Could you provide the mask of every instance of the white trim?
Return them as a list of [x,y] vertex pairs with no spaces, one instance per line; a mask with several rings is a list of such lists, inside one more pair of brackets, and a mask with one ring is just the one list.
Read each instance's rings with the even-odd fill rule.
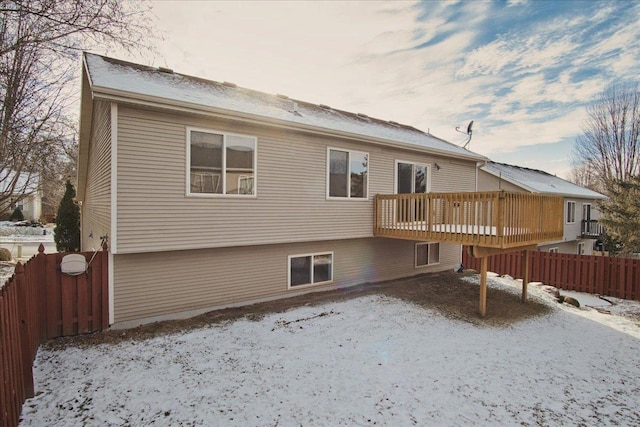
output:
[[[292,290],[303,289],[309,287],[318,286],[334,282],[334,265],[335,259],[333,251],[328,251],[324,252],[308,253],[301,254],[289,255],[287,265],[287,289]],[[311,270],[311,283],[300,285],[291,286],[291,258],[300,258],[302,257],[312,257]],[[330,280],[321,282],[313,283],[313,257],[319,255],[330,255],[331,259]]]
[[111,166],[110,187],[111,205],[110,220],[111,226],[109,239],[108,243],[110,252],[117,253],[117,175],[118,159],[117,140],[118,118],[118,105],[115,103],[111,103]]
[[[440,242],[416,242],[414,248],[414,268],[416,269],[434,266],[440,264]],[[429,255],[427,258],[427,264],[422,265],[418,265],[418,257],[417,259],[418,251],[418,246],[422,246],[420,245],[425,245],[429,247],[427,251],[430,251],[432,245],[438,245],[438,262],[433,263],[429,263]],[[430,254],[430,252],[427,253]]]
[[[362,151],[328,146],[327,148],[326,163],[326,193],[325,195],[327,200],[344,200],[365,201],[369,200],[370,165],[371,158],[370,153]],[[330,154],[331,150],[344,152],[348,153],[348,159],[347,164],[348,168],[347,175],[348,180],[347,191],[347,197],[334,196],[330,196]],[[351,153],[363,154],[367,156],[367,175],[365,193],[365,197],[351,197],[351,178],[350,174],[351,168]]]
[[[185,170],[185,197],[192,197],[215,198],[230,198],[253,199],[257,198],[258,176],[258,138],[253,135],[249,135],[206,128],[186,126],[186,147]],[[190,178],[191,168],[190,164],[191,152],[190,147],[191,143],[190,138],[192,130],[193,131],[220,135],[223,137],[222,158],[222,168],[220,180],[220,184],[222,188],[223,193],[191,193],[190,188]],[[225,194],[226,188],[226,136],[235,136],[254,140],[253,173],[253,194],[246,195],[238,194]]]
[[559,247],[552,247],[548,249],[548,252],[551,253],[559,253]]
[[115,317],[114,310],[115,306],[114,299],[114,255],[110,250],[108,256],[108,293],[109,325],[115,323]]
[[114,267],[113,263],[114,255],[117,251],[117,167],[118,163],[117,154],[118,105],[115,103],[111,103],[111,177],[110,182],[111,210],[110,217],[111,229],[108,243],[109,247],[108,262],[108,294],[109,316],[109,324],[114,323]]
[[[401,163],[410,164],[414,167],[419,166],[425,167],[427,170],[427,181],[425,194],[431,192],[431,180],[432,182],[431,173],[431,169],[432,167],[430,163],[424,163],[412,161],[407,161],[399,159],[395,159],[394,168],[394,194],[398,194],[398,164]],[[415,168],[412,175],[412,181],[411,185],[412,189],[412,193],[410,194],[415,194],[413,190],[415,189]]]

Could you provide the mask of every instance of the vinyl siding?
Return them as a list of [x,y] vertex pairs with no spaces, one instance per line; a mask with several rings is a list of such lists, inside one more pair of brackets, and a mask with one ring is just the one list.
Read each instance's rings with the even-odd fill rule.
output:
[[[317,241],[372,237],[374,198],[375,193],[394,193],[395,159],[430,164],[437,162],[442,168],[438,171],[432,167],[432,191],[475,191],[475,163],[449,159],[397,149],[384,149],[378,146],[297,132],[198,117],[157,112],[120,106],[118,110],[118,158],[117,231],[118,253],[129,253]],[[257,136],[257,159],[256,198],[200,197],[186,197],[186,126]],[[369,152],[369,200],[326,200],[326,175],[327,147]]]
[[[111,120],[110,103],[96,102],[93,112],[93,127],[89,147],[89,162],[87,170],[86,192],[82,207],[81,250],[89,250],[100,247],[100,236],[109,235],[111,224],[111,191],[110,187],[111,171]],[[89,237],[90,233],[94,237]]]
[[[593,241],[586,239],[580,239],[581,231],[581,225],[583,210],[583,204],[592,204],[591,219],[599,219],[600,215],[597,209],[597,202],[592,200],[579,199],[573,198],[564,198],[564,214],[563,219],[564,229],[563,240],[558,242],[548,243],[539,246],[540,250],[548,252],[549,248],[558,247],[560,253],[567,253],[576,254],[576,244],[581,241],[585,243],[585,254],[592,254],[592,249]],[[502,190],[516,192],[527,192],[527,191],[511,183],[505,181],[493,175],[479,169],[478,182],[478,191],[491,191]],[[575,218],[575,223],[568,224],[566,221],[567,215],[567,201],[573,201],[576,203]]]
[[[303,293],[386,280],[430,272],[450,269],[460,262],[461,250],[459,245],[440,244],[440,264],[423,268],[414,268],[415,242],[380,238],[355,239],[255,246],[133,254],[114,254],[115,288],[115,323],[129,322],[142,323],[172,314],[217,308],[245,302],[294,296]],[[292,255],[332,251],[333,257],[334,282],[330,284],[310,287],[299,290],[287,290],[288,256]]]
[[510,192],[529,192],[522,188],[515,185],[511,183],[501,179],[480,169],[479,168],[478,175],[478,191],[497,191],[502,190]]
[[578,243],[583,242],[585,245],[585,250],[584,255],[593,255],[593,250],[594,240],[590,239],[580,239],[576,240],[563,242],[552,243],[538,246],[538,250],[544,252],[548,252],[552,248],[558,248],[559,253],[573,254],[577,254],[577,247]]
[[[591,204],[591,220],[597,220],[600,218],[600,214],[597,208],[598,205],[596,201],[576,198],[564,198],[564,241],[574,241],[580,239],[582,229],[583,211],[583,206],[586,204]],[[575,223],[567,223],[567,202],[574,201],[575,203]]]

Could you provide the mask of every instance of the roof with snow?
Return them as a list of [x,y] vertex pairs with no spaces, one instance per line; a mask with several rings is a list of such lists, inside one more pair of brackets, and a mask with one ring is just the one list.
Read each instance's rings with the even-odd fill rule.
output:
[[169,69],[149,67],[93,54],[85,53],[85,61],[91,83],[92,91],[108,94],[126,93],[139,97],[169,103],[186,104],[277,121],[294,126],[334,131],[354,136],[362,136],[397,143],[421,147],[427,151],[475,160],[487,160],[483,156],[443,140],[413,127],[340,110],[323,105],[318,105],[294,99],[281,95],[274,95],[239,87],[232,83],[212,81],[176,73]]
[[541,170],[532,169],[506,164],[493,162],[489,162],[481,167],[482,170],[533,193],[538,193],[560,195],[571,197],[595,199],[606,199],[606,196],[586,188],[577,185]]
[[[39,174],[35,172],[22,172],[16,177],[16,172],[5,168],[5,170],[0,170],[0,193],[6,193],[10,192],[16,195],[37,193],[39,184]],[[13,187],[13,191],[11,191],[12,185]]]

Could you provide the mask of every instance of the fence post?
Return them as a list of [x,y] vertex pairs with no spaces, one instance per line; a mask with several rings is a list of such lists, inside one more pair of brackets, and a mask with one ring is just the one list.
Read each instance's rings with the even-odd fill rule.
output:
[[38,248],[38,253],[35,258],[35,268],[36,290],[38,305],[38,315],[39,323],[38,327],[39,333],[39,342],[42,343],[47,340],[47,318],[46,293],[47,289],[46,282],[46,257],[44,245],[41,243]]
[[529,254],[527,250],[523,250],[521,253],[521,258],[522,292],[522,297],[521,299],[524,304],[527,300],[527,291],[529,280],[529,267],[530,269],[529,260]]
[[28,300],[29,296],[25,282],[25,272],[24,267],[20,261],[15,268],[15,283],[18,293],[18,316],[20,335],[21,352],[23,367],[23,379],[25,394],[27,398],[34,397],[34,386],[32,370],[33,360],[31,348],[31,339],[29,319]]

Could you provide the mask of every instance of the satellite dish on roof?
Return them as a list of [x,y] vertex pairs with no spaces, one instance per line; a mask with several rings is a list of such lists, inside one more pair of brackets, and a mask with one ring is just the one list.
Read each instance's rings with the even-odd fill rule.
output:
[[[466,149],[471,140],[472,136],[472,128],[474,121],[470,121],[467,127],[466,134],[468,135],[468,139],[467,140],[464,144],[462,148]],[[455,129],[456,131],[462,133],[466,133],[463,131],[461,131],[459,127],[456,127]]]

